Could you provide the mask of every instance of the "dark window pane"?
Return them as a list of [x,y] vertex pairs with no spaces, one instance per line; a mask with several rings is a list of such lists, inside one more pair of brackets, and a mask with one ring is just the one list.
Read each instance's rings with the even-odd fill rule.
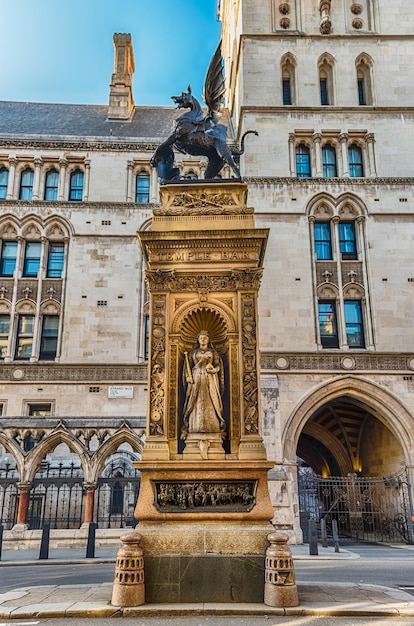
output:
[[56,201],[58,196],[58,172],[53,169],[47,173],[45,183],[45,188],[44,199],[51,201]]
[[7,169],[5,167],[1,167],[3,168],[0,168],[0,199],[6,199],[7,195],[8,177],[9,173]]
[[315,251],[317,260],[332,260],[331,234],[329,222],[315,222],[314,225],[314,233]]
[[47,416],[51,415],[52,410],[52,406],[51,403],[32,403],[34,404],[29,404],[28,409],[28,415],[31,416]]
[[360,147],[353,143],[349,148],[348,152],[349,156],[349,160],[350,176],[353,177],[363,177],[364,175],[363,171],[362,150]]
[[320,89],[321,105],[327,105],[329,104],[328,97],[328,91],[327,80],[325,79],[320,79]]
[[150,322],[150,318],[147,314],[147,316],[145,316],[145,338],[144,353],[144,357],[146,361],[148,359],[149,347],[149,342]]
[[13,276],[14,271],[16,266],[17,250],[17,242],[11,241],[3,241],[2,246],[1,256],[0,263],[0,276]]
[[32,199],[33,185],[33,179],[34,173],[29,167],[23,171],[21,175],[19,195],[19,199],[24,200],[30,201]]
[[136,178],[136,196],[135,201],[138,203],[148,203],[149,201],[150,178],[149,175],[139,174]]
[[318,303],[319,323],[321,342],[324,348],[338,348],[339,346],[336,316],[336,306],[334,301],[328,301],[322,302],[322,301]]
[[346,329],[347,341],[349,348],[361,348],[365,347],[361,303],[360,301],[355,301],[349,300],[344,302],[345,323]]
[[283,79],[282,83],[283,97],[283,104],[286,105],[290,105],[292,104],[291,93],[291,83],[290,79]]
[[336,151],[334,147],[327,143],[322,149],[323,169],[323,177],[337,177],[336,155]]
[[343,260],[357,259],[356,239],[355,230],[355,226],[353,222],[339,222],[339,242],[341,255]]
[[69,200],[72,201],[81,201],[83,196],[83,184],[84,176],[81,170],[78,169],[71,173],[70,179]]
[[365,92],[364,80],[362,79],[358,79],[358,97],[359,105],[366,105]]
[[297,177],[311,177],[310,156],[310,151],[308,147],[304,144],[300,144],[296,150],[296,169]]
[[64,264],[64,243],[59,242],[57,243],[53,243],[49,243],[49,248],[47,268],[47,277],[52,278],[61,278]]
[[41,340],[39,359],[42,360],[52,360],[56,357],[59,326],[59,316],[44,316],[43,320]]
[[23,271],[23,276],[28,277],[36,277],[40,266],[41,242],[26,242],[25,255]]

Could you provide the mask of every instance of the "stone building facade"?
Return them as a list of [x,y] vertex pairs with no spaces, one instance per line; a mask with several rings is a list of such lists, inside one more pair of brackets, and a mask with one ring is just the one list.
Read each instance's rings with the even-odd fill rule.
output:
[[[301,541],[308,516],[352,514],[341,530],[392,536],[372,521],[377,514],[404,539],[411,540],[414,394],[413,271],[413,164],[409,157],[413,130],[414,18],[407,6],[380,0],[330,2],[326,0],[219,0],[227,91],[227,110],[223,113],[233,143],[251,128],[260,134],[249,138],[240,165],[249,190],[248,204],[255,209],[256,227],[270,229],[259,302],[263,431],[268,457],[276,463],[269,476],[276,526],[289,532],[293,541]],[[167,136],[177,111],[170,107],[136,107],[132,97],[133,52],[130,35],[115,35],[115,68],[107,106],[0,103],[0,307],[1,391],[0,444],[3,479],[2,519],[10,526],[29,524],[34,517],[45,519],[47,472],[61,473],[69,486],[70,462],[80,487],[76,524],[96,519],[102,506],[117,524],[130,521],[124,507],[131,507],[132,461],[140,456],[144,439],[147,390],[148,296],[143,279],[144,265],[136,233],[151,228],[151,214],[159,199],[159,185],[149,161],[156,147]],[[176,157],[182,173],[189,178],[202,177],[205,162],[181,154]],[[62,525],[72,514],[61,511],[55,515]]]

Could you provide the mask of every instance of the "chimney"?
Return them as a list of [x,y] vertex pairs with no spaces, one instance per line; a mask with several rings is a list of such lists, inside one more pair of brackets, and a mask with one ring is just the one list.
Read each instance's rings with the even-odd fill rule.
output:
[[114,70],[110,87],[110,92],[108,118],[112,119],[127,120],[131,117],[134,107],[134,103],[132,93],[132,78],[135,68],[131,35],[127,34],[115,33],[113,38],[115,51]]

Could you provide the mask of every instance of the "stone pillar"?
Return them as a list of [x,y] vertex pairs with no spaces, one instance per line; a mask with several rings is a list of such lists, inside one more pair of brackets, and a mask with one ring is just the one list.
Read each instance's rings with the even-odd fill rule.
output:
[[321,143],[322,137],[320,133],[315,133],[312,138],[313,138],[314,149],[315,157],[315,166],[316,170],[315,175],[317,177],[322,177],[323,173],[322,168],[322,152]]
[[93,522],[94,504],[94,498],[96,487],[96,483],[84,483],[85,495],[85,501],[84,516],[83,523],[86,524]]
[[85,176],[84,181],[83,200],[85,202],[89,200],[89,196],[90,176],[90,160],[85,160],[84,165],[85,163]]
[[365,137],[367,147],[368,161],[369,177],[376,177],[377,175],[375,162],[374,143],[374,133],[367,133]]
[[14,192],[15,176],[17,163],[17,159],[13,157],[9,157],[9,172],[8,181],[7,194],[6,199],[13,199],[14,197]]
[[290,132],[289,137],[289,156],[290,176],[294,178],[297,174],[296,169],[295,148],[295,134]]
[[299,603],[297,588],[294,571],[293,560],[291,550],[287,547],[288,536],[283,533],[274,532],[269,534],[267,538],[271,545],[266,551],[264,604],[268,606],[279,607],[296,607]]
[[34,161],[35,168],[34,173],[33,191],[32,196],[32,200],[39,200],[40,190],[40,177],[41,173],[42,159],[40,158],[35,158]]
[[127,164],[127,199],[126,197],[127,202],[131,202],[135,201],[134,194],[133,173],[134,166],[134,162],[132,161],[128,161]]
[[28,528],[27,521],[28,514],[29,494],[31,487],[31,482],[18,482],[17,486],[19,490],[19,500],[18,507],[17,522],[13,529],[14,530],[25,530]]
[[69,162],[65,159],[63,158],[59,160],[59,167],[60,165],[59,171],[58,194],[58,200],[63,202],[64,198],[65,188],[66,174],[68,163]]
[[342,177],[349,177],[350,175],[349,169],[348,146],[348,134],[343,133],[339,135],[339,139],[341,150],[341,154],[342,166],[341,171],[339,175]]
[[122,546],[118,551],[116,564],[115,575],[111,604],[115,606],[128,607],[139,606],[145,603],[144,566],[143,552],[140,546],[141,535],[135,532],[121,537]]
[[110,87],[110,93],[108,113],[108,118],[113,119],[129,119],[134,109],[134,102],[132,92],[132,79],[135,68],[131,34],[115,33],[113,38],[115,53],[114,71]]

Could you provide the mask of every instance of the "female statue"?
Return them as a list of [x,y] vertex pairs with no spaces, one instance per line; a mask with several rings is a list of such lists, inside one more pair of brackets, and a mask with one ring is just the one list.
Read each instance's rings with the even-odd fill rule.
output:
[[224,437],[225,423],[223,416],[223,408],[221,396],[221,389],[224,376],[223,366],[220,356],[210,343],[208,332],[203,330],[199,334],[197,338],[197,347],[189,353],[185,353],[184,378],[187,385],[186,396],[184,407],[183,424],[181,439],[186,439],[189,433],[222,433]]

